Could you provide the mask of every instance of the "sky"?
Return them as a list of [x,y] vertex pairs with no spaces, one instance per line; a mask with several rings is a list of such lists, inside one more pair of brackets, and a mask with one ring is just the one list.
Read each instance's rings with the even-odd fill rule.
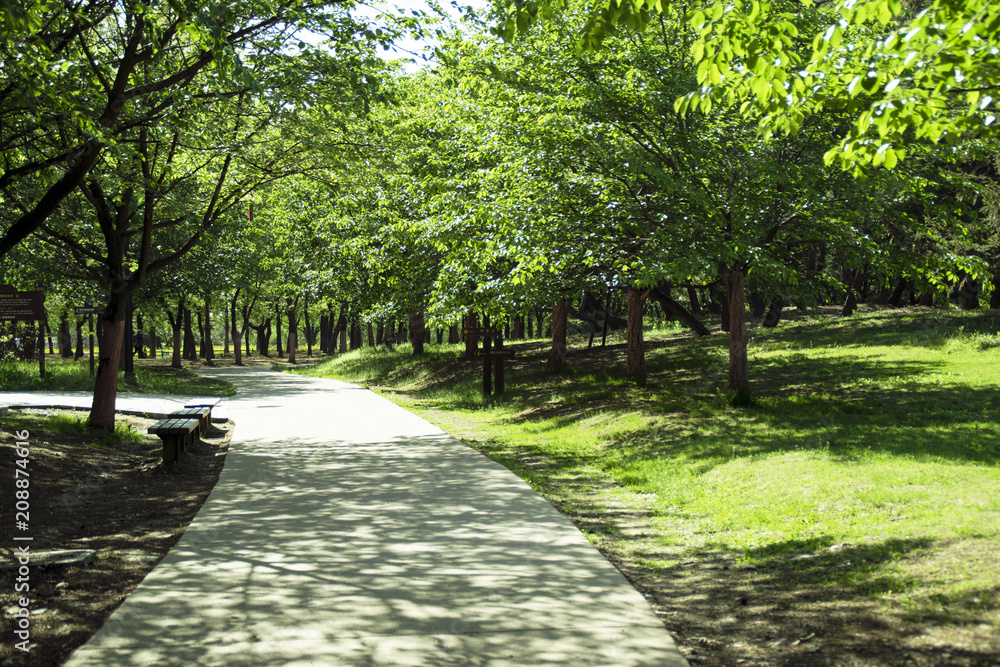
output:
[[[433,16],[432,11],[425,0],[387,0],[378,4],[377,9],[367,4],[363,5],[357,5],[353,11],[357,15],[376,17],[380,11],[389,13],[396,12],[400,15],[408,15],[413,10],[423,11]],[[391,48],[387,51],[381,51],[380,55],[386,60],[409,59],[416,59],[418,63],[405,67],[408,71],[422,66],[420,55],[428,46],[432,45],[433,40],[427,40],[419,41],[411,39],[397,40],[397,46]],[[485,10],[488,4],[488,0],[458,0],[463,7],[470,6],[477,10]],[[441,4],[455,19],[460,15],[456,7],[450,4],[450,0],[441,0]]]

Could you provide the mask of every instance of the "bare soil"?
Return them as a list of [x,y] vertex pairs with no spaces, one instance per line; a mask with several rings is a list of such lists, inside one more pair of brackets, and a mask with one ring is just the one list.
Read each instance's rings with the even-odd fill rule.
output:
[[[177,463],[163,465],[161,443],[154,435],[137,444],[100,445],[100,435],[91,432],[61,433],[29,428],[30,520],[28,530],[16,534],[33,538],[29,545],[32,554],[55,549],[96,549],[96,562],[79,566],[31,566],[29,599],[31,608],[29,652],[15,650],[14,621],[7,611],[25,594],[14,591],[16,572],[0,572],[0,606],[3,610],[0,665],[50,666],[63,664],[73,650],[87,641],[173,546],[207,498],[223,467],[231,434],[231,423],[214,425],[202,441],[182,455]],[[5,561],[13,557],[14,509],[12,505],[16,451],[14,434],[6,430],[0,432],[0,476],[3,480],[2,518],[5,536],[0,551]],[[76,418],[87,413],[40,410],[20,410],[15,413],[26,416],[72,415]],[[118,420],[127,422],[141,433],[155,420],[119,415]]]

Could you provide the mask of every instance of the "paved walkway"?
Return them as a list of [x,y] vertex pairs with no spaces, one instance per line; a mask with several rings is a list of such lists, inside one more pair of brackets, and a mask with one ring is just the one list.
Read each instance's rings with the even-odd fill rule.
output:
[[228,407],[237,425],[225,468],[211,496],[179,542],[91,640],[72,655],[68,665],[347,665],[494,666],[552,665],[677,666],[688,665],[646,602],[576,528],[509,471],[381,397],[351,384],[252,369],[218,368],[203,373],[233,381],[241,390]]
[[[83,392],[66,391],[62,392],[0,392],[0,407],[22,407],[87,410],[92,406],[93,392]],[[140,415],[158,419],[167,417],[171,412],[183,408],[185,404],[201,397],[191,396],[186,397],[126,392],[118,392],[116,399],[116,412],[125,414]],[[211,413],[213,421],[226,421],[228,417],[228,399],[223,398]]]

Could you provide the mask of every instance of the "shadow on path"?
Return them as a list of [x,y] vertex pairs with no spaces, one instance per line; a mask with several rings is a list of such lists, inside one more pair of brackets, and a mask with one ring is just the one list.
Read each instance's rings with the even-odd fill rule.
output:
[[229,405],[236,429],[224,472],[208,501],[178,544],[91,641],[75,653],[68,664],[249,665],[343,664],[354,665],[686,665],[647,603],[568,521],[510,472],[401,408],[357,386],[328,380],[229,368],[206,371],[233,381],[241,390]]

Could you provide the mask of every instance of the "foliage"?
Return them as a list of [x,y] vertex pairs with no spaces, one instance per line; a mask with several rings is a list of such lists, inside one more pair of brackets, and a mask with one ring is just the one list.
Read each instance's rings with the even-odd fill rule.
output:
[[[1000,51],[993,38],[1000,29],[1000,8],[988,0],[935,0],[925,6],[893,0],[840,0],[833,3],[745,0],[683,5],[654,0],[584,2],[590,17],[582,32],[580,48],[595,49],[619,29],[644,30],[656,25],[656,17],[686,12],[687,27],[696,34],[690,45],[700,87],[678,99],[677,108],[707,111],[720,100],[754,114],[761,110],[760,127],[765,134],[798,132],[809,117],[822,110],[849,109],[859,112],[849,131],[840,135],[839,145],[827,152],[827,162],[839,161],[859,172],[862,165],[894,167],[912,141],[957,143],[962,137],[997,131],[995,96],[1000,78]],[[564,0],[531,1],[510,0],[495,32],[510,41],[516,32],[527,33],[532,22],[553,17],[557,10],[571,5]]]

